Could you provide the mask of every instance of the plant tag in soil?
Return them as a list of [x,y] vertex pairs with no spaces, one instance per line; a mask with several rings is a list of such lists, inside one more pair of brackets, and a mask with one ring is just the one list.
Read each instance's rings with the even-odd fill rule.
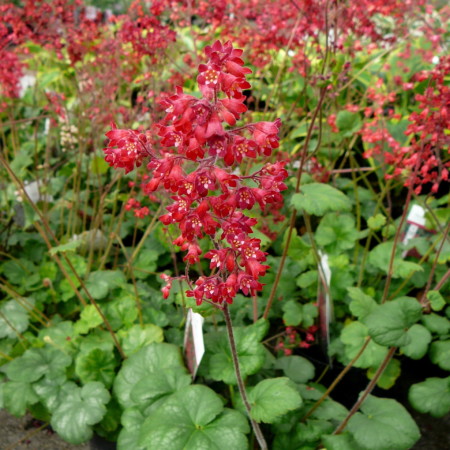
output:
[[330,293],[331,271],[328,260],[328,254],[318,251],[320,259],[318,266],[319,277],[317,299],[319,309],[320,325],[320,332],[322,347],[325,355],[328,355],[328,347],[330,339],[329,334],[329,326],[332,319],[332,306]]
[[[426,222],[425,215],[426,210],[419,205],[413,204],[407,216],[405,231],[401,242],[405,245],[412,239],[419,237],[425,237],[431,233],[432,234],[434,233],[425,227]],[[404,258],[408,256],[419,258],[421,257],[420,253],[415,249],[412,249],[403,251],[402,257]]]
[[184,347],[184,354],[187,366],[192,375],[194,379],[205,350],[203,332],[203,325],[204,319],[200,314],[196,313],[189,309],[187,315],[185,330]]

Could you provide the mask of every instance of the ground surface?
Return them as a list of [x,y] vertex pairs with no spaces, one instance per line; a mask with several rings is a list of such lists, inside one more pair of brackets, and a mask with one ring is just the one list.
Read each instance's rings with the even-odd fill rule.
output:
[[[31,417],[17,418],[13,417],[3,410],[0,410],[0,450],[98,450],[106,450],[112,446],[100,443],[79,445],[75,446],[62,441],[57,434],[45,429],[38,431]],[[412,450],[446,450],[450,449],[450,415],[441,419],[434,419],[430,416],[419,414],[413,414],[420,428],[422,435],[421,440],[414,446]],[[19,443],[20,439],[24,439],[23,441]]]
[[22,418],[16,418],[10,415],[5,410],[0,410],[0,449],[3,450],[84,450],[89,450],[92,448],[87,444],[75,446],[62,441],[57,434],[45,429],[38,431],[39,425],[35,424],[30,416],[26,416]]

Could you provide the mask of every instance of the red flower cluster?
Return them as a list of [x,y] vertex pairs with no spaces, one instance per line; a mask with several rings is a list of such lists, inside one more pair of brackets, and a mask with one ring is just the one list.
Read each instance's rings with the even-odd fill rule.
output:
[[148,55],[151,59],[152,63],[156,63],[158,54],[159,55],[161,50],[166,48],[170,42],[174,42],[177,34],[172,30],[165,26],[155,17],[151,15],[146,15],[140,5],[137,5],[137,17],[134,17],[130,14],[120,16],[115,20],[122,23],[119,33],[119,37],[122,42],[131,44],[135,54],[138,58]]
[[[18,97],[20,93],[20,80],[30,59],[29,50],[26,44],[30,42],[54,51],[61,60],[61,64],[70,64],[74,70],[79,90],[80,103],[85,105],[80,115],[87,118],[91,123],[105,125],[116,119],[119,113],[125,122],[135,121],[134,114],[139,115],[149,112],[148,102],[144,101],[150,86],[147,78],[157,71],[155,66],[164,64],[165,49],[175,40],[176,34],[170,27],[174,24],[154,16],[157,6],[155,1],[150,10],[142,6],[141,2],[133,2],[127,14],[115,17],[109,12],[103,12],[94,8],[85,6],[83,0],[24,0],[20,2],[8,2],[0,5],[0,95],[0,110],[6,108],[12,98]],[[135,90],[139,89],[139,96],[133,109],[125,106],[118,99],[125,84],[129,87],[132,82]],[[136,78],[142,71],[147,72],[146,77]],[[158,78],[158,84],[166,82]],[[111,26],[111,22],[117,22],[116,26]],[[155,80],[151,80],[155,89]],[[100,90],[104,95],[98,96]]]
[[126,173],[132,171],[135,167],[139,167],[146,156],[150,156],[152,153],[152,147],[146,135],[134,130],[119,130],[113,123],[112,130],[105,134],[109,140],[108,147],[104,149],[105,155],[105,160],[112,166],[116,168],[124,168]]
[[[283,352],[285,356],[291,355],[296,348],[302,348],[307,349],[315,342],[316,338],[315,334],[318,329],[318,325],[313,325],[305,330],[290,326],[287,326],[285,330],[285,334],[282,339],[279,340],[275,347],[276,350]],[[304,337],[300,336],[304,333]]]
[[[212,46],[206,47],[207,63],[199,66],[198,84],[202,95],[201,99],[184,93],[180,86],[174,94],[159,101],[166,112],[165,118],[154,126],[160,138],[160,149],[152,149],[146,135],[132,130],[111,130],[107,135],[110,141],[105,153],[109,165],[128,171],[141,164],[143,157],[149,157],[147,168],[149,176],[143,187],[145,192],[150,195],[158,189],[168,194],[172,200],[161,220],[165,225],[177,224],[181,233],[173,242],[187,253],[184,259],[188,266],[199,262],[202,252],[198,241],[207,236],[210,240],[212,249],[203,256],[210,260],[211,275],[199,277],[194,286],[187,280],[191,287],[187,295],[195,298],[198,305],[204,300],[220,304],[224,302],[231,303],[239,290],[245,295],[254,295],[263,288],[258,279],[265,274],[269,266],[265,265],[266,255],[260,248],[260,240],[250,237],[257,220],[243,214],[257,203],[262,210],[268,204],[279,203],[282,199],[281,192],[287,188],[283,181],[287,176],[285,162],[267,163],[260,169],[249,175],[242,175],[233,166],[247,158],[255,158],[259,155],[268,156],[279,146],[278,135],[281,121],[251,123],[238,128],[231,128],[246,110],[242,90],[251,87],[245,77],[250,71],[241,59],[242,51],[234,48],[230,42],[223,44],[218,41]],[[167,298],[173,279],[163,275],[167,284],[162,290]]]
[[[238,45],[243,47],[251,43],[252,52],[249,56],[252,64],[259,68],[263,68],[273,62],[273,53],[288,47],[292,53],[292,67],[303,72],[309,65],[309,55],[308,48],[312,46],[320,53],[319,39],[322,33],[328,33],[330,40],[330,46],[335,49],[343,50],[344,46],[353,51],[348,44],[349,36],[356,37],[365,42],[368,38],[373,42],[393,42],[399,36],[405,36],[409,33],[408,20],[417,20],[427,2],[423,0],[354,0],[345,2],[334,0],[295,0],[287,1],[245,0],[216,0],[192,2],[180,2],[172,0],[158,0],[159,11],[170,11],[170,20],[184,26],[188,25],[186,18],[195,14],[196,22],[201,24],[202,32],[195,37],[199,40],[211,39],[219,32],[223,39],[230,39]],[[395,24],[388,34],[380,26],[379,17],[389,17]],[[440,33],[427,31],[432,37]]]
[[66,0],[54,0],[50,1],[38,0],[25,0],[21,8],[11,2],[0,5],[0,61],[0,95],[7,97],[17,97],[19,93],[18,85],[23,69],[27,65],[20,59],[21,53],[25,54],[27,50],[20,46],[27,41],[32,41],[49,48],[55,49],[59,53],[62,47],[62,30],[67,26],[72,26],[74,22],[74,10],[78,2],[67,4]]
[[448,181],[450,162],[446,161],[445,154],[449,154],[450,138],[446,132],[450,127],[450,90],[444,79],[450,74],[450,57],[445,57],[433,70],[417,73],[412,77],[413,82],[422,83],[426,81],[428,85],[423,94],[415,94],[416,103],[414,112],[407,117],[410,122],[405,134],[410,137],[409,145],[401,145],[389,132],[383,124],[382,111],[382,105],[372,111],[375,117],[372,121],[365,124],[362,133],[363,140],[373,145],[364,153],[365,158],[380,155],[385,163],[393,168],[392,173],[386,175],[387,178],[400,177],[406,178],[405,186],[414,186],[416,194],[421,194],[423,184],[431,183],[431,192],[437,193],[441,181]]

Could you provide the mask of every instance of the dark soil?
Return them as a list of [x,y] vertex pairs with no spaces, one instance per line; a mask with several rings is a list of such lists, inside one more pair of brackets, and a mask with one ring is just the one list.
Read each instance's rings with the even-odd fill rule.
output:
[[0,410],[0,449],[5,450],[91,450],[90,444],[76,445],[72,445],[65,442],[55,433],[50,428],[45,428],[37,431],[42,424],[36,421],[28,414],[22,418],[17,418],[12,416],[4,410]]

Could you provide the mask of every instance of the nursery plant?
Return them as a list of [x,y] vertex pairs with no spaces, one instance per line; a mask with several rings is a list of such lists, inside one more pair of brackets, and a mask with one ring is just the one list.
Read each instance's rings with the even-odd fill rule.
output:
[[[119,12],[89,8],[80,1],[55,0],[38,2],[25,0],[0,5],[0,78],[0,236],[0,407],[19,417],[28,412],[73,445],[87,441],[95,434],[116,442],[119,449],[375,449],[412,449],[421,436],[413,417],[425,412],[438,420],[450,411],[449,341],[450,319],[449,88],[448,25],[449,9],[445,2],[311,0],[307,2],[213,1],[136,1]],[[193,365],[191,355],[192,313],[201,315],[203,324],[194,331],[202,336],[206,353]]]

